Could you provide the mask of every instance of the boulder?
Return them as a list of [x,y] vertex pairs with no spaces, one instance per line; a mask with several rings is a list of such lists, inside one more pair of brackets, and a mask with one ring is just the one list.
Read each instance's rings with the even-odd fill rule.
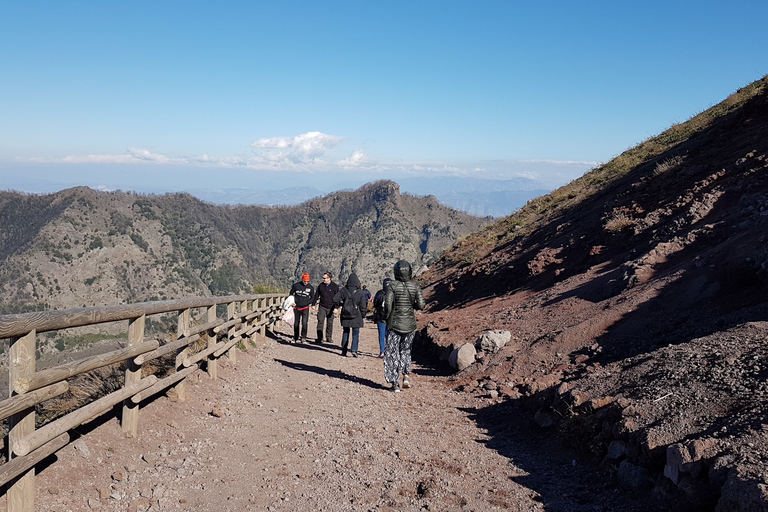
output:
[[476,350],[473,344],[466,343],[452,352],[449,361],[450,366],[460,371],[463,370],[475,362]]
[[475,345],[477,349],[486,352],[497,352],[511,340],[511,332],[504,330],[488,330],[481,335],[476,341]]
[[632,464],[625,460],[620,463],[616,476],[618,483],[625,488],[635,490],[649,489],[653,487],[653,481],[645,468]]

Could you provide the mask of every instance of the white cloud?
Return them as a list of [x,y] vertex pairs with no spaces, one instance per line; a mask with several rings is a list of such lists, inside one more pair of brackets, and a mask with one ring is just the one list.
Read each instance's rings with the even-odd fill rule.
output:
[[271,164],[301,164],[324,163],[320,158],[344,141],[344,137],[336,136],[314,131],[291,137],[262,138],[252,143],[251,146],[257,154],[256,162],[260,159]]
[[370,166],[376,163],[375,159],[365,154],[363,150],[359,149],[353,152],[350,156],[345,159],[338,161],[337,164],[344,168],[348,168],[352,167],[357,168],[365,166]]
[[132,148],[128,148],[125,154],[116,155],[112,154],[71,155],[58,158],[31,158],[24,160],[31,163],[54,163],[77,164],[110,164],[143,163],[153,162],[160,163],[190,163],[185,159],[172,159],[163,155],[153,153],[145,149]]
[[145,149],[132,148],[128,148],[127,153],[132,157],[139,160],[147,162],[147,161],[165,163],[169,163],[173,160],[163,155],[152,153]]

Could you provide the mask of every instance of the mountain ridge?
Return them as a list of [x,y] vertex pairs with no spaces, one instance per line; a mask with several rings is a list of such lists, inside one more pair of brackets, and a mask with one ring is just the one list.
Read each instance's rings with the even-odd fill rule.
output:
[[432,262],[444,248],[488,222],[443,206],[433,197],[402,196],[396,183],[382,180],[351,190],[313,199],[294,207],[222,206],[202,202],[188,194],[145,195],[119,192],[101,192],[82,186],[43,196],[0,191],[0,287],[3,291],[2,310],[6,313],[40,309],[77,307],[175,298],[193,295],[224,294],[249,291],[257,284],[287,289],[305,270],[318,282],[320,274],[327,270],[343,281],[353,270],[375,288],[400,257],[420,267]]

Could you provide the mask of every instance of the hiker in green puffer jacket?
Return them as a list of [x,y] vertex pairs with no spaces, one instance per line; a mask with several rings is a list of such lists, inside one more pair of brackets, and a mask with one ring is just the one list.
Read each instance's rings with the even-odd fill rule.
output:
[[411,388],[409,377],[411,362],[411,348],[417,325],[414,311],[424,309],[425,303],[420,285],[412,279],[412,270],[410,264],[404,260],[399,260],[394,267],[395,280],[388,283],[385,290],[384,311],[387,327],[384,361],[385,379],[391,386],[392,392],[400,392],[400,373],[403,376],[402,388]]

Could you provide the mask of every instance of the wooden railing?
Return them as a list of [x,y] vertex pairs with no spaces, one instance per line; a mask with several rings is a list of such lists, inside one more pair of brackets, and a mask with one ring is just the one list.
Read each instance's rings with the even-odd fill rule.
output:
[[[235,363],[236,356],[235,345],[259,332],[263,337],[281,315],[280,306],[286,294],[259,294],[221,297],[210,297],[19,314],[0,316],[0,339],[9,338],[8,364],[9,398],[0,402],[0,420],[8,419],[8,433],[6,438],[7,462],[0,466],[0,488],[5,492],[8,512],[34,512],[35,465],[69,443],[69,430],[122,404],[121,427],[129,437],[137,437],[140,401],[172,387],[181,401],[185,399],[185,378],[203,365],[211,378],[217,378],[217,358],[225,354]],[[43,370],[36,371],[36,337],[38,333],[127,320],[127,344],[123,348]],[[35,405],[64,393],[69,389],[67,378],[106,366],[125,363],[125,381],[121,388],[36,429],[35,424]],[[177,312],[177,330],[174,341],[161,345],[158,340],[145,338],[145,325],[147,316]],[[142,364],[168,354],[175,354],[175,371],[161,380],[153,375],[142,376]],[[190,345],[207,335],[207,343],[193,354]],[[217,305],[227,305],[226,318],[217,318]],[[193,325],[192,310],[200,311],[201,324]]]

